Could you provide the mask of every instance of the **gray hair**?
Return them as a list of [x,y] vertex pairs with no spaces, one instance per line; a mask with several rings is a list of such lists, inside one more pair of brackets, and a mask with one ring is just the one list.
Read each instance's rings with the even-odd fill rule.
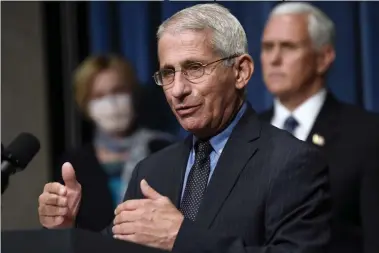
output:
[[308,3],[300,2],[286,2],[277,5],[271,12],[270,17],[277,15],[296,14],[308,14],[308,28],[309,36],[311,37],[313,45],[316,49],[320,49],[322,47],[326,45],[330,45],[334,47],[335,33],[335,26],[333,22],[326,14],[316,7]]
[[204,31],[208,29],[212,30],[212,36],[210,44],[216,53],[220,54],[221,57],[228,57],[234,55],[248,53],[248,46],[246,34],[242,26],[235,16],[231,14],[229,10],[218,4],[198,4],[191,7],[181,10],[165,21],[160,25],[157,34],[158,41],[166,31],[175,32],[181,32],[187,30]]

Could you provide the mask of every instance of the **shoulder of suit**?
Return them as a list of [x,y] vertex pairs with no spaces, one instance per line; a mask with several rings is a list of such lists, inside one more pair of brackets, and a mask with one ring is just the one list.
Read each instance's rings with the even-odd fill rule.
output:
[[261,134],[262,142],[261,147],[264,148],[273,155],[277,155],[289,153],[293,153],[294,151],[299,152],[302,150],[307,151],[316,152],[320,152],[315,147],[308,143],[300,140],[295,137],[291,134],[284,130],[278,128],[272,125],[268,122],[262,122],[262,129]]
[[379,125],[379,113],[369,111],[362,108],[358,106],[341,102],[339,106],[339,115],[338,117],[342,124],[343,123],[350,124],[351,126],[369,128],[373,126],[378,127]]
[[273,117],[273,110],[271,109],[267,110],[266,110],[257,114],[259,119],[265,121],[271,121],[272,115]]
[[171,157],[176,157],[178,153],[178,150],[182,150],[183,146],[186,145],[183,141],[185,140],[181,141],[172,142],[159,150],[149,155],[144,159],[140,163],[147,164],[153,164],[157,165]]

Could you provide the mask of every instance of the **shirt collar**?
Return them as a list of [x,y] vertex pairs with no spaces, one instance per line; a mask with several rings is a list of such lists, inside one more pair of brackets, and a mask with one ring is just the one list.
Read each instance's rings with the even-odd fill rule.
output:
[[274,104],[274,118],[273,122],[276,122],[275,126],[282,128],[285,120],[291,115],[297,120],[300,125],[306,128],[310,128],[313,124],[326,98],[327,93],[325,88],[321,90],[309,98],[299,106],[292,112],[287,109],[278,99],[275,99]]
[[[247,104],[245,101],[242,106],[233,120],[224,130],[217,135],[211,138],[209,141],[214,151],[220,156],[234,128],[237,124],[245,112],[247,108]],[[197,139],[194,135],[193,138],[193,146],[197,140]]]

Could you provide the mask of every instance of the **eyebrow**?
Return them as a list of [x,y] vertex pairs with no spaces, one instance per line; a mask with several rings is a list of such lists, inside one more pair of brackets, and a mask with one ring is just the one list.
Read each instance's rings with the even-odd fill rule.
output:
[[261,42],[261,45],[269,45],[271,46],[278,43],[280,45],[302,45],[308,41],[305,40],[295,41],[288,39],[284,39],[282,40],[266,40]]
[[[189,58],[185,60],[181,62],[180,61],[180,66],[186,65],[194,63],[200,63],[204,64],[204,61],[206,60],[202,60],[197,58]],[[171,64],[164,64],[162,68],[160,69],[172,69],[175,67]]]

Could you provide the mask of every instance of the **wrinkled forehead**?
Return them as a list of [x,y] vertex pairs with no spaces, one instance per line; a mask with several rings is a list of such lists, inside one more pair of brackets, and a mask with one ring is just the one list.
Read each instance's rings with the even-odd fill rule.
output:
[[202,61],[210,59],[214,56],[214,51],[211,42],[211,33],[207,31],[202,31],[184,30],[186,31],[174,32],[168,31],[164,33],[158,42],[158,57],[160,68],[164,66],[180,66],[183,62],[194,61]]

